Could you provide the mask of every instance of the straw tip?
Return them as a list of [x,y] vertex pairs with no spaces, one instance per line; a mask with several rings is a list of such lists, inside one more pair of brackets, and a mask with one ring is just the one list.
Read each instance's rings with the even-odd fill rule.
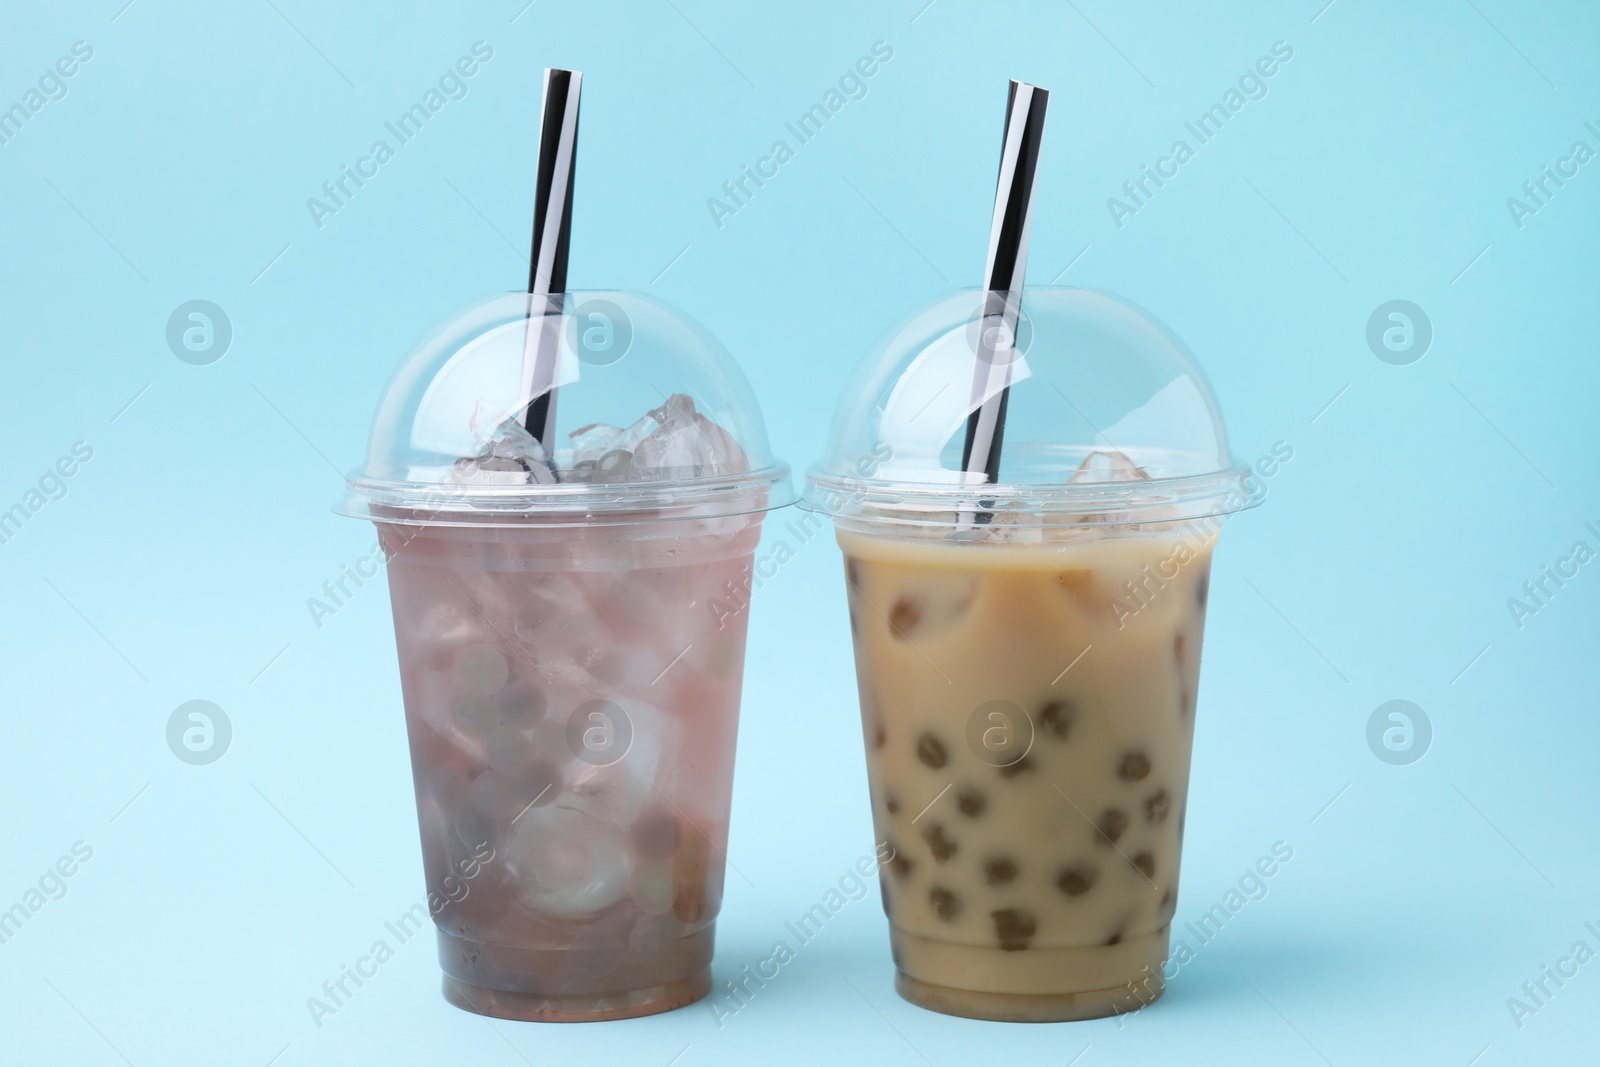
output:
[[1015,79],[1011,79],[1010,84],[1013,92],[1020,93],[1024,91],[1043,96],[1048,97],[1049,90],[1036,85]]

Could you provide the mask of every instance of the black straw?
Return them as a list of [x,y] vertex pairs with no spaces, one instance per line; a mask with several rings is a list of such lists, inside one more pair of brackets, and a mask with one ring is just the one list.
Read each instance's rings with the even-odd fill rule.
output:
[[[1005,130],[988,253],[983,314],[978,336],[972,398],[975,408],[968,418],[961,468],[968,474],[981,474],[983,482],[998,483],[1010,375],[1024,283],[1036,175],[1049,95],[1047,90],[1012,80],[1008,97]],[[978,522],[987,521],[988,513],[980,511],[975,516]]]
[[[525,427],[551,453],[554,445],[556,387],[561,321],[561,295],[565,293],[572,211],[578,119],[582,74],[572,70],[546,69],[538,159],[528,293],[529,328],[524,349],[522,397],[529,399]],[[536,317],[540,323],[536,330],[531,324]]]

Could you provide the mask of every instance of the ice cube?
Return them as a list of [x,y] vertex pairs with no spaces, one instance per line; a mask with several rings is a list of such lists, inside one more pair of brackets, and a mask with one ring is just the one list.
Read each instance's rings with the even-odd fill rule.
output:
[[543,446],[515,417],[502,421],[482,442],[477,455],[458,459],[450,469],[450,480],[459,485],[549,485],[556,480],[555,471]]
[[596,463],[590,479],[595,484],[616,484],[630,481],[633,459],[633,454],[627,450],[617,449],[605,453]]
[[420,644],[443,648],[455,648],[487,635],[487,629],[478,615],[470,606],[460,603],[460,599],[452,590],[444,589],[441,594],[449,593],[449,600],[430,604],[417,619],[413,629]]
[[627,431],[621,428],[602,423],[592,423],[571,432],[567,437],[571,443],[570,456],[570,465],[574,467],[585,462],[594,464],[605,454],[619,447],[617,443]]
[[560,480],[565,483],[587,483],[591,481],[596,463],[592,460],[585,460],[567,467],[562,467],[558,472]]
[[1125,454],[1116,450],[1098,450],[1090,453],[1068,479],[1069,483],[1077,484],[1150,480],[1148,473]]
[[666,653],[656,642],[645,640],[623,641],[615,638],[610,646],[591,662],[590,670],[596,679],[617,690],[646,689],[664,675],[681,649]]
[[962,529],[953,534],[953,539],[983,542],[1036,542],[1044,540],[1042,528],[1043,516],[1020,505],[1003,503],[985,514],[986,521],[976,524],[969,529]]
[[517,638],[531,646],[560,629],[575,616],[590,610],[588,600],[574,578],[563,575],[551,574],[538,577],[530,594],[516,609],[512,618],[512,632]]
[[630,883],[626,836],[580,810],[554,805],[530,810],[519,821],[506,849],[505,862],[523,904],[544,916],[578,920],[602,912],[628,895]]
[[664,915],[672,909],[674,894],[674,874],[671,861],[643,864],[637,867],[632,874],[630,890],[632,898],[639,909],[647,916]]
[[638,419],[619,435],[612,444],[612,448],[633,452],[637,450],[641,443],[661,428],[663,415],[665,411],[665,405],[661,408],[653,409]]
[[512,627],[544,682],[578,691],[594,690],[597,686],[594,668],[610,654],[618,639],[579,584],[572,578],[550,580],[517,611]]
[[692,399],[684,394],[674,394],[660,407],[649,413],[659,426],[635,448],[628,480],[638,482],[671,478],[680,479],[723,476],[748,470],[748,461],[739,445],[728,432],[696,411]]
[[[636,699],[617,697],[598,710],[583,704],[577,711],[592,718],[595,713],[623,721],[595,721],[598,728],[609,732],[605,739],[614,744],[623,740],[623,729],[628,730],[627,747],[619,756],[615,751],[585,749],[579,753],[581,763],[558,804],[584,813],[619,831],[630,832],[649,798],[664,762],[669,765],[676,758],[680,729],[677,722],[654,707]],[[582,723],[587,739],[589,727],[587,718]]]
[[683,939],[683,925],[675,915],[647,915],[634,922],[632,930],[628,934],[628,951],[636,956],[651,957],[673,948]]
[[[1068,478],[1069,484],[1098,484],[1149,481],[1150,475],[1125,454],[1116,450],[1100,450],[1089,453]],[[1049,540],[1070,539],[1084,532],[1084,528],[1114,523],[1118,517],[1117,512],[1086,512],[1079,514],[1063,516],[1064,521],[1057,522],[1044,530]]]
[[627,481],[634,449],[645,439],[661,427],[654,411],[642,417],[626,429],[603,423],[594,423],[583,426],[569,434],[570,447],[557,449],[554,458],[559,479],[564,482],[618,483]]

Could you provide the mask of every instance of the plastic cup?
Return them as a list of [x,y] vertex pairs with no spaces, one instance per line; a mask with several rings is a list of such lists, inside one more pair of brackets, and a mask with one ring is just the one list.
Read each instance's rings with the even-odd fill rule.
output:
[[475,304],[428,337],[401,366],[379,406],[368,463],[352,480],[345,512],[375,521],[388,567],[429,908],[437,928],[445,997],[462,1008],[508,1019],[575,1021],[630,1017],[670,1010],[706,995],[722,888],[753,554],[765,510],[788,501],[787,469],[768,452],[760,414],[736,365],[702,329],[645,296],[609,293],[570,293],[555,303],[561,343],[556,462],[530,475],[526,447],[484,445],[527,405],[518,394],[525,339],[548,324],[528,320],[529,297],[510,293]]
[[[980,341],[986,294],[972,290],[943,297],[887,335],[862,363],[835,415],[827,458],[811,470],[804,506],[832,515],[844,557],[875,831],[890,856],[884,896],[899,994],[915,1004],[950,1014],[1012,1022],[1088,1019],[1139,1008],[1159,997],[1176,903],[1210,566],[1217,531],[1228,515],[1252,504],[1244,470],[1229,458],[1223,424],[1205,380],[1183,344],[1138,308],[1086,289],[1028,290],[1014,337]],[[976,359],[1005,360],[1009,390],[999,482],[978,484],[960,472],[963,427],[985,397],[972,395]]]

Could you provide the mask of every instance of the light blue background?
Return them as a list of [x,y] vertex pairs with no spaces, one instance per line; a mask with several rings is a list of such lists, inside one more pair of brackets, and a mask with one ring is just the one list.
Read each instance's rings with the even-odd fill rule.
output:
[[[319,4],[306,0],[120,0],[28,5],[6,0],[0,37],[0,104],[10,105],[78,39],[95,55],[0,153],[5,390],[0,392],[0,507],[10,506],[79,439],[95,456],[0,552],[0,655],[5,681],[3,908],[80,839],[95,855],[0,952],[0,1042],[9,1061],[155,1064],[871,1062],[1493,1064],[1592,1061],[1600,1006],[1600,962],[1591,962],[1518,1030],[1505,1003],[1600,921],[1595,653],[1600,564],[1590,564],[1519,631],[1505,601],[1600,522],[1595,462],[1597,162],[1518,228],[1505,201],[1600,122],[1600,11],[1583,3],[1321,1],[1204,4],[892,2],[767,5],[681,0]],[[722,1029],[703,1005],[645,1020],[567,1028],[486,1021],[442,1002],[431,940],[412,942],[319,1030],[304,1003],[422,893],[386,589],[375,581],[317,630],[304,601],[372,545],[371,530],[330,513],[394,361],[427,326],[474,296],[519,285],[530,218],[540,70],[549,64],[586,71],[571,283],[654,291],[704,320],[744,362],[779,452],[801,470],[814,456],[845,369],[884,326],[946,286],[980,280],[1007,77],[1053,89],[1029,279],[1105,287],[1157,312],[1205,362],[1244,460],[1293,446],[1264,506],[1231,522],[1216,560],[1179,921],[1194,920],[1280,839],[1295,857],[1177,979],[1160,1005],[1129,1020],[1027,1028],[943,1018],[897,1000],[877,893],[849,906]],[[762,590],[753,620],[718,977],[755,960],[872,845],[837,550],[819,537]],[[304,205],[478,39],[495,51],[469,88],[319,230]],[[1294,58],[1138,215],[1115,227],[1104,203],[1280,39]],[[704,204],[880,39],[895,57],[745,208],[718,229]],[[212,767],[180,764],[163,741],[171,710],[195,697],[216,701],[233,719],[232,749]],[[169,314],[195,297],[224,306],[236,332],[227,357],[209,367],[180,363],[163,340]],[[1410,367],[1381,363],[1364,341],[1368,314],[1393,297],[1418,302],[1436,329],[1431,351]],[[1366,747],[1367,716],[1394,697],[1423,706],[1436,734],[1420,763],[1390,767]]]

